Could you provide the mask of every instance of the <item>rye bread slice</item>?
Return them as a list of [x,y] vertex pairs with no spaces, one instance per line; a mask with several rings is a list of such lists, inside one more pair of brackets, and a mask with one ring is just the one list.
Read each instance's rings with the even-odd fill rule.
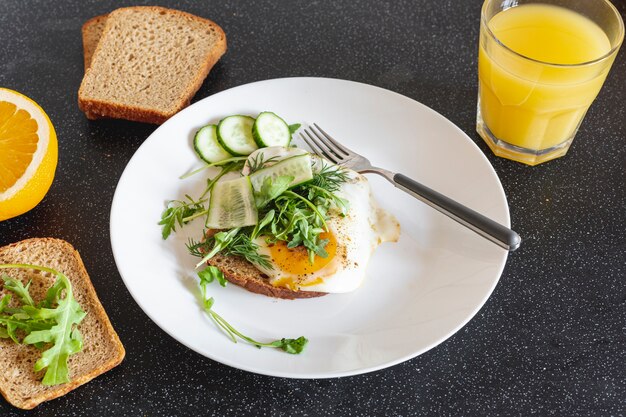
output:
[[83,24],[81,32],[82,32],[83,47],[84,67],[86,72],[90,65],[93,54],[95,51],[104,29],[108,15],[102,15],[91,18]]
[[232,283],[242,287],[247,290],[256,293],[272,297],[284,299],[312,298],[326,295],[326,293],[309,291],[296,291],[286,288],[276,287],[270,284],[268,277],[243,258],[236,256],[224,256],[218,254],[209,260],[208,264],[219,268],[222,272],[227,280]]
[[226,37],[222,29],[214,22],[180,11],[154,6],[137,6],[116,9],[107,16],[103,31],[80,87],[78,95],[79,108],[90,118],[103,117],[119,118],[136,121],[160,124],[188,105],[213,66],[226,51]]
[[[105,27],[108,15],[100,15],[90,19],[82,25],[83,51],[84,65],[85,73],[90,66],[92,58]],[[85,111],[86,118],[93,120],[100,118],[96,115]]]
[[[69,357],[69,371],[71,382],[49,387],[42,385],[41,380],[45,371],[35,373],[33,369],[35,363],[41,355],[41,351],[30,345],[15,344],[11,339],[0,339],[0,392],[5,399],[15,406],[24,409],[31,409],[42,402],[59,397],[118,365],[125,356],[125,351],[98,298],[78,252],[68,243],[62,240],[50,238],[33,238],[14,243],[0,248],[0,263],[26,263],[50,267],[66,274],[72,285],[75,298],[87,314],[78,327],[83,337],[83,350]],[[17,269],[3,269],[0,273],[19,279],[24,283],[33,280],[29,291],[36,303],[44,298],[47,290],[56,279],[50,274],[31,270]],[[5,293],[0,290],[0,298]]]

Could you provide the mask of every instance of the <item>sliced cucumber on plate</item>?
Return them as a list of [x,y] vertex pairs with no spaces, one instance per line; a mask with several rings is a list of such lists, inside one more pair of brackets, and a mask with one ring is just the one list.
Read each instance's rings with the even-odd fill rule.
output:
[[215,163],[232,157],[232,155],[225,150],[220,144],[217,138],[217,125],[209,124],[198,130],[193,141],[194,150],[201,159],[208,163]]
[[302,154],[285,159],[273,165],[254,172],[249,176],[253,188],[256,192],[260,190],[266,178],[274,179],[280,176],[291,176],[295,179],[290,183],[290,187],[312,180],[313,176],[311,165],[312,160],[310,154]]
[[234,115],[225,118],[220,121],[217,127],[217,138],[221,146],[230,154],[236,156],[246,156],[255,151],[258,147],[253,137],[252,130],[255,120],[252,116]]
[[[295,147],[290,147],[274,146],[272,147],[260,148],[249,155],[242,170],[242,175],[250,175],[253,170],[257,170],[263,167],[268,167],[288,158],[309,153],[309,152],[304,149]],[[262,167],[257,167],[260,163]]]
[[252,132],[254,140],[259,148],[274,146],[288,146],[291,140],[292,136],[289,125],[281,118],[272,112],[261,112],[258,116],[252,127]]
[[254,195],[250,179],[250,177],[245,176],[236,179],[225,181],[218,181],[214,186],[211,195],[206,226],[212,229],[227,229],[237,227],[256,225],[258,221],[258,213],[255,204]]

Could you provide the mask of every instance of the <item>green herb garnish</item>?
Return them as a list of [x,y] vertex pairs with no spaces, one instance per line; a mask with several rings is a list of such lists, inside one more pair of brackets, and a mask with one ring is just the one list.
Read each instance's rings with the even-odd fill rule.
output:
[[18,280],[2,275],[5,289],[13,293],[20,300],[22,305],[17,308],[10,308],[11,295],[7,294],[0,301],[0,337],[10,338],[15,342],[20,344],[19,333],[26,335],[22,338],[21,343],[28,344],[44,349],[41,358],[35,363],[34,370],[37,372],[46,368],[42,383],[49,386],[69,382],[68,361],[69,356],[82,350],[83,344],[81,335],[76,327],[84,318],[86,314],[73,296],[72,287],[68,278],[62,273],[50,268],[26,264],[2,264],[0,269],[17,268],[32,269],[50,273],[56,275],[56,282],[48,289],[46,298],[36,306],[29,292],[30,282],[24,285]]
[[263,168],[268,164],[277,162],[279,157],[275,156],[271,157],[265,160],[265,155],[261,152],[255,156],[249,159],[248,165],[250,170],[250,174],[251,174]]
[[176,227],[177,225],[181,227],[189,221],[189,218],[205,209],[203,204],[207,200],[201,200],[197,201],[188,195],[185,196],[188,201],[173,200],[168,203],[166,209],[163,211],[161,219],[158,224],[162,226],[162,238],[167,239],[172,231],[176,231]]
[[203,258],[197,263],[196,268],[199,267],[218,253],[228,256],[232,255],[244,257],[247,261],[268,269],[272,269],[271,263],[266,255],[262,255],[258,253],[258,246],[251,240],[249,235],[240,233],[241,229],[238,228],[227,231],[217,233],[211,238],[198,242],[191,240],[186,244],[190,254]]
[[345,170],[337,166],[327,164],[323,164],[319,172],[315,173],[313,179],[312,184],[326,191],[331,193],[336,191],[348,180],[348,176]]
[[[254,193],[254,200],[259,220],[256,225],[220,230],[205,230],[202,238],[198,241],[191,239],[186,243],[189,253],[202,259],[196,265],[196,269],[218,254],[225,256],[239,256],[263,270],[274,269],[268,256],[259,254],[258,238],[262,237],[269,244],[282,241],[290,248],[305,247],[308,253],[309,261],[313,264],[315,256],[328,257],[326,249],[329,240],[321,237],[328,230],[327,221],[331,213],[345,215],[349,203],[335,194],[348,179],[348,174],[342,168],[322,163],[320,168],[313,175],[312,180],[289,188],[295,177],[288,175],[268,176]],[[205,204],[216,182],[227,173],[242,169],[247,159],[248,174],[252,174],[280,160],[278,155],[267,159],[262,151],[252,157],[236,157],[213,164],[208,164],[181,177],[186,178],[213,166],[219,166],[220,172],[208,181],[204,191],[196,200],[186,195],[186,200],[169,202],[158,224],[162,226],[162,236],[165,240],[178,227],[182,227],[195,218],[207,216],[209,211]],[[223,286],[227,285],[224,276],[217,267],[209,266],[198,273],[203,308],[219,328],[234,342],[239,339],[258,347],[275,347],[293,354],[301,353],[308,340],[302,336],[296,339],[282,339],[267,343],[262,343],[242,334],[212,309],[215,300],[207,295],[207,285],[216,280]],[[302,125],[293,124],[288,126],[291,134],[295,133]]]
[[208,200],[206,197],[211,191],[216,182],[227,173],[241,169],[246,158],[244,157],[236,157],[213,164],[207,164],[201,168],[190,173],[181,178],[186,178],[212,166],[218,166],[221,170],[216,176],[207,179],[207,185],[203,193],[197,200],[188,195],[185,195],[186,200],[172,200],[167,203],[166,209],[162,212],[161,219],[158,223],[162,228],[162,238],[165,240],[170,236],[171,232],[175,232],[177,226],[182,227],[192,220],[208,213],[204,205]]
[[217,254],[242,256],[250,262],[266,269],[273,269],[267,258],[258,254],[258,246],[252,241],[259,236],[264,236],[268,242],[285,241],[289,249],[303,245],[307,250],[311,264],[315,256],[328,257],[325,247],[329,240],[318,237],[327,230],[326,219],[330,209],[338,209],[340,214],[344,214],[348,206],[348,202],[333,193],[348,179],[346,172],[337,167],[329,168],[325,165],[319,172],[315,173],[311,182],[300,185],[290,190],[289,185],[294,178],[290,176],[280,176],[276,178],[266,178],[259,192],[255,192],[255,200],[261,220],[256,226],[232,229],[220,232],[200,242],[191,241],[188,245],[189,252],[193,255],[202,258],[197,268]]
[[280,349],[291,354],[298,354],[302,352],[308,341],[304,336],[294,339],[283,338],[272,342],[265,343],[257,341],[243,334],[237,330],[221,316],[213,310],[214,302],[214,298],[207,295],[207,286],[214,281],[218,281],[221,286],[226,286],[226,280],[222,272],[217,267],[209,266],[198,273],[202,305],[205,312],[224,333],[236,344],[238,338],[246,342],[259,348],[266,347],[271,347]]
[[295,124],[292,124],[288,126],[290,134],[292,134],[296,132],[301,126],[300,122]]

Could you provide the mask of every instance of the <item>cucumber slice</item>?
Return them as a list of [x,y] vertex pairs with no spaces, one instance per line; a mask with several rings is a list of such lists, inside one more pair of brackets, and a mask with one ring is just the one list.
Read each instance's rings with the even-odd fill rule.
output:
[[255,203],[252,186],[249,177],[244,176],[233,180],[223,181],[219,181],[215,184],[211,193],[208,215],[206,226],[213,229],[227,229],[237,227],[256,225],[258,221],[258,215]]
[[217,139],[217,125],[210,124],[199,129],[194,137],[193,143],[194,149],[198,156],[207,163],[212,163],[227,159],[233,156],[225,150],[219,143]]
[[290,187],[298,185],[311,180],[313,177],[311,166],[311,156],[308,154],[304,154],[285,159],[269,167],[260,169],[249,176],[253,189],[259,192],[266,178],[276,178],[280,176],[293,176],[294,180],[290,183]]
[[252,128],[253,137],[258,147],[283,146],[285,147],[289,145],[292,137],[289,127],[285,121],[274,113],[270,112],[261,112],[258,116]]
[[237,115],[233,115],[225,118],[220,121],[217,127],[217,138],[220,144],[226,151],[235,156],[244,156],[248,155],[258,148],[252,135],[252,129],[255,119],[249,116]]
[[268,167],[291,157],[308,153],[307,151],[301,148],[291,147],[273,146],[275,147],[267,147],[258,149],[249,155],[242,170],[242,175],[250,175],[253,167],[256,170],[263,167]]

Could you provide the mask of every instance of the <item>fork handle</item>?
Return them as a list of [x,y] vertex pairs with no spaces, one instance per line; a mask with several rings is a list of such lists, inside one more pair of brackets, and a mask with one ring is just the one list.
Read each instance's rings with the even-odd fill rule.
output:
[[516,232],[440,193],[402,174],[397,173],[393,175],[393,181],[397,188],[399,188],[465,226],[502,247],[510,251],[515,251],[521,243],[521,238]]

